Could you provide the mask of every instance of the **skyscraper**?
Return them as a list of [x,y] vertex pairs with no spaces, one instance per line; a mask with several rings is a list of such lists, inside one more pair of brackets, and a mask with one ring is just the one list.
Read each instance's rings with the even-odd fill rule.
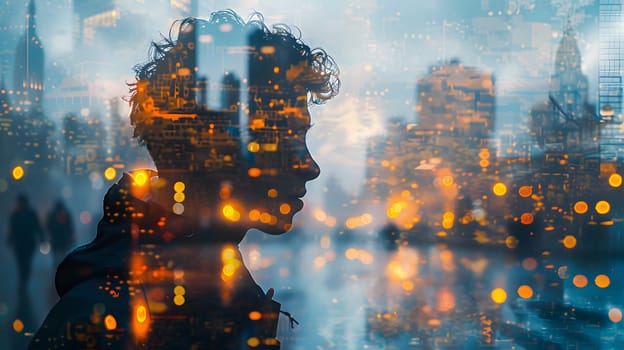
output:
[[44,52],[42,44],[36,32],[35,9],[35,1],[31,0],[29,4],[27,13],[25,18],[27,23],[25,31],[18,43],[16,51],[13,80],[16,111],[17,110],[42,112],[42,106],[44,83]]
[[556,54],[554,72],[551,76],[550,81],[550,91],[552,95],[569,115],[575,119],[582,117],[584,104],[588,101],[588,80],[581,70],[581,57],[574,31],[569,22],[566,26],[558,48]]
[[554,165],[556,169],[568,162],[581,165],[597,156],[600,124],[593,105],[588,102],[588,79],[581,69],[581,57],[574,30],[568,21],[556,52],[554,71],[549,80],[549,96],[541,103],[533,107],[531,111],[531,133],[544,152],[545,168]]
[[624,30],[622,12],[622,0],[600,0],[599,7],[599,30],[600,38],[599,49],[600,53],[599,62],[599,99],[598,108],[602,111],[601,115],[605,117],[611,117],[611,112],[616,118],[622,115],[622,97],[623,91],[622,76],[624,69],[624,45],[621,43],[624,38],[623,32]]
[[472,137],[485,137],[495,129],[495,110],[494,79],[492,74],[481,72],[474,68],[466,67],[457,60],[453,60],[448,64],[438,67],[432,67],[430,73],[418,82],[417,89],[417,101],[418,123],[421,128],[437,130]]

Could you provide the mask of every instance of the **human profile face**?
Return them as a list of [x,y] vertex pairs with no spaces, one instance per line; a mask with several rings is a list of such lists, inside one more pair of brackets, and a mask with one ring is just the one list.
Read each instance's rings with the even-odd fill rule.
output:
[[310,154],[306,144],[306,135],[312,123],[308,109],[308,92],[305,86],[305,73],[309,63],[297,57],[297,53],[284,47],[274,47],[264,42],[251,45],[258,48],[249,56],[248,67],[247,123],[246,136],[241,137],[241,147],[244,160],[242,173],[243,185],[234,194],[228,211],[223,213],[226,220],[238,221],[248,228],[256,228],[271,234],[282,234],[291,228],[294,214],[303,208],[302,198],[306,193],[306,183],[319,175],[320,169]]
[[319,79],[310,66],[313,62],[290,42],[286,42],[277,37],[267,36],[257,30],[250,32],[240,31],[221,25],[217,27],[189,27],[184,30],[185,36],[157,68],[144,94],[137,86],[137,100],[151,101],[155,108],[143,108],[136,119],[150,121],[141,123],[141,130],[159,172],[166,175],[171,183],[178,181],[176,177],[184,178],[193,190],[185,195],[186,201],[184,214],[199,215],[202,227],[226,226],[228,231],[242,232],[253,227],[274,234],[283,233],[291,227],[294,214],[302,209],[306,182],[319,176],[319,168],[312,158],[306,146],[306,136],[311,123],[308,108],[308,86]]
[[310,127],[310,115],[306,104],[305,95],[299,95],[299,101],[305,102],[301,106],[286,105],[277,107],[282,112],[281,117],[271,123],[260,127],[261,123],[257,122],[258,127],[250,126],[250,141],[247,148],[250,154],[247,174],[250,186],[249,207],[247,212],[249,225],[271,234],[280,234],[289,230],[292,225],[293,216],[303,208],[303,203],[302,199],[306,193],[306,183],[318,177],[320,170],[318,165],[312,157],[306,144],[307,133]]

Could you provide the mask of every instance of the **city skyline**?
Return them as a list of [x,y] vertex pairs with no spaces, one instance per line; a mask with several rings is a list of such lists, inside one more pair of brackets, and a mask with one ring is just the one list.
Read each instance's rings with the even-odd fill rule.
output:
[[[10,285],[0,292],[0,343],[67,344],[70,332],[78,343],[100,337],[121,340],[127,330],[146,341],[200,344],[218,332],[229,338],[232,327],[271,318],[270,332],[255,338],[241,330],[241,344],[299,349],[318,348],[501,348],[620,347],[624,344],[621,294],[624,244],[624,125],[622,106],[622,0],[442,0],[417,4],[400,0],[293,1],[233,0],[0,0],[0,196],[0,222],[8,222],[7,244],[0,244],[0,261]],[[29,254],[20,254],[18,246],[19,212],[29,211],[29,223],[64,201],[63,222],[75,224],[74,247],[91,242],[61,260],[43,227]],[[270,314],[251,306],[238,313],[236,322],[224,327],[222,314],[201,318],[213,311],[213,299],[235,307],[257,297],[269,301],[276,295]],[[250,298],[232,299],[225,289],[237,285],[242,275],[250,283]],[[80,309],[91,328],[73,319],[59,322],[48,317],[38,332],[47,310],[63,318]],[[86,307],[49,308],[73,295],[84,297]],[[194,333],[181,337],[175,325],[183,325]],[[88,283],[76,283],[88,274]]]
[[[597,79],[597,45],[591,45],[591,37],[597,33],[597,2],[584,2],[572,7],[564,2],[510,2],[505,5],[480,3],[470,11],[460,11],[461,15],[449,15],[445,21],[443,12],[452,2],[425,6],[420,14],[400,2],[383,4],[372,2],[331,5],[334,14],[327,19],[328,27],[342,16],[348,23],[330,43],[329,49],[342,61],[341,68],[347,78],[343,88],[344,94],[335,101],[335,108],[329,111],[320,111],[316,118],[326,121],[312,132],[311,146],[324,154],[329,172],[344,162],[351,165],[347,176],[362,177],[364,168],[352,159],[365,159],[362,152],[368,136],[382,133],[386,119],[396,116],[411,117],[415,108],[414,89],[416,80],[426,72],[431,65],[442,64],[455,56],[467,65],[491,72],[496,76],[500,105],[509,99],[526,100],[518,112],[528,115],[528,109],[539,97],[523,94],[527,84],[533,84],[533,91],[547,90],[546,78],[553,72],[552,58],[568,17],[578,24],[579,48],[584,59],[583,67],[589,79],[590,101],[597,102],[596,83]],[[102,60],[83,58],[74,46],[76,34],[75,20],[51,21],[47,14],[56,12],[60,19],[75,13],[70,2],[54,3],[39,1],[38,7],[46,16],[38,14],[39,32],[47,57],[47,94],[53,102],[73,86],[87,88],[89,96],[97,96],[101,100],[127,95],[123,82],[132,81],[131,67],[137,62],[145,61],[148,41],[158,38],[158,33],[166,33],[174,13],[169,2],[161,1],[148,12],[141,1],[110,3],[119,9],[119,16],[143,18],[133,24],[138,30],[130,49],[119,51],[115,66]],[[241,1],[227,3],[244,15],[255,9],[263,12],[269,23],[290,22],[300,27],[314,41],[321,41],[328,33],[325,29],[307,30],[323,6],[307,4],[296,10],[287,4],[268,4]],[[198,9],[200,17],[225,4],[214,1],[201,3]],[[112,42],[104,36],[102,42],[85,51],[97,58],[99,48],[108,48]],[[430,17],[408,32],[409,15]],[[26,4],[13,0],[11,7],[26,12]],[[500,113],[499,130],[510,117]],[[478,37],[483,30],[501,34]],[[91,110],[101,109],[103,105],[91,102]],[[119,47],[127,47],[129,38],[119,42]],[[70,42],[63,48],[58,47],[58,42]],[[531,67],[531,73],[522,72],[523,67]],[[61,114],[52,117],[58,122],[63,118]],[[304,9],[310,12],[310,16],[301,16]],[[108,38],[115,33],[109,28]],[[73,110],[75,114],[81,115],[81,110]],[[357,27],[359,33],[349,33]],[[336,137],[338,131],[346,137]]]

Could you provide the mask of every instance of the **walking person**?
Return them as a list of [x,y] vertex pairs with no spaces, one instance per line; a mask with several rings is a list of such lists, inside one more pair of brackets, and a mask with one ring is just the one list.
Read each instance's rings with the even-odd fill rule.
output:
[[10,217],[9,224],[8,245],[12,248],[16,258],[19,279],[18,290],[20,294],[25,293],[31,272],[33,256],[35,249],[44,239],[43,234],[36,211],[29,205],[28,197],[23,194],[18,194],[17,199],[16,206]]
[[56,268],[75,241],[75,237],[74,228],[71,215],[62,200],[58,199],[56,202],[52,210],[47,217],[46,228],[50,236],[51,244],[51,249],[53,256],[54,265]]

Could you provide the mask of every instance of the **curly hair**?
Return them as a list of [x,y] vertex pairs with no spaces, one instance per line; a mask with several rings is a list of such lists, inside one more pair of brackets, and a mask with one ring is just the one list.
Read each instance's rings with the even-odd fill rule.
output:
[[339,69],[333,58],[321,48],[312,49],[301,40],[301,34],[298,29],[294,33],[292,28],[284,24],[277,24],[269,27],[265,24],[263,15],[255,11],[246,22],[233,9],[212,12],[208,20],[199,19],[191,17],[176,21],[170,28],[168,36],[163,35],[161,43],[152,42],[149,52],[150,59],[147,63],[136,65],[134,69],[136,82],[128,84],[130,88],[131,123],[136,126],[137,121],[134,117],[138,113],[141,100],[138,91],[142,83],[148,83],[156,78],[158,69],[165,64],[170,55],[175,55],[179,43],[184,41],[185,35],[197,26],[204,27],[231,24],[234,30],[250,32],[254,39],[274,46],[278,46],[280,50],[287,50],[286,55],[290,58],[296,59],[295,64],[305,62],[307,66],[306,70],[299,81],[309,95],[308,104],[322,104],[338,94],[340,86]]

